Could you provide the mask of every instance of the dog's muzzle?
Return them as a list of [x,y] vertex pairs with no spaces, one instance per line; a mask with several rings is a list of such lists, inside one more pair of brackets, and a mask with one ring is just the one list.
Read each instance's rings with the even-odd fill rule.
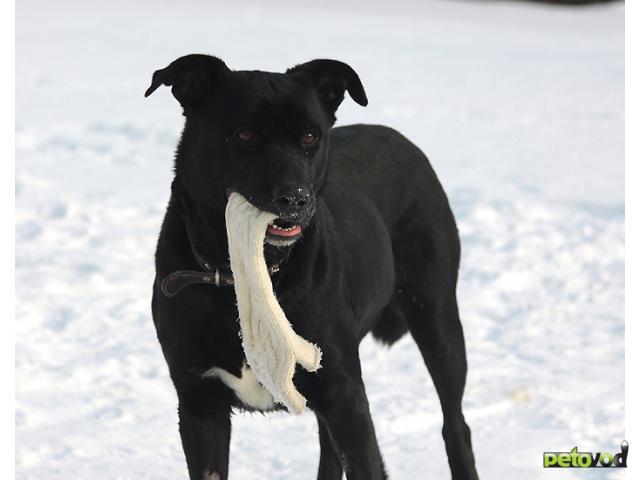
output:
[[262,208],[278,216],[267,228],[265,239],[266,243],[276,246],[286,246],[291,245],[301,238],[304,229],[309,223],[316,209],[316,199],[311,189],[304,187],[296,187],[277,191],[273,196],[274,200],[271,204]]

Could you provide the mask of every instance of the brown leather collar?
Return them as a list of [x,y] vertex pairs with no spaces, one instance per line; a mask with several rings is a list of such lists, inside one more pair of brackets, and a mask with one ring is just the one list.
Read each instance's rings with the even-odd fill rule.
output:
[[187,270],[180,270],[171,273],[164,278],[161,283],[161,290],[164,295],[168,297],[173,297],[184,288],[194,283],[205,284],[211,284],[216,286],[227,285],[233,285],[233,276],[225,274],[221,276],[217,269],[213,275],[209,272],[203,272]]
[[[203,272],[188,270],[181,270],[173,272],[165,277],[161,283],[161,290],[164,295],[168,297],[172,297],[179,293],[184,288],[192,284],[208,284],[218,286],[232,286],[234,282],[232,274],[222,273],[217,269],[213,272]],[[279,270],[279,266],[270,266],[268,269],[270,276]]]
[[[161,290],[164,295],[168,297],[173,297],[186,287],[193,284],[207,284],[217,286],[230,286],[234,284],[233,275],[228,265],[224,266],[217,266],[214,268],[212,262],[208,261],[196,250],[193,239],[193,233],[194,227],[188,213],[188,206],[186,201],[176,188],[171,188],[177,195],[183,210],[183,216],[185,228],[193,257],[202,269],[204,271],[184,270],[180,270],[172,272],[163,279],[161,283]],[[271,265],[268,268],[270,276],[278,272],[280,267],[279,264]]]

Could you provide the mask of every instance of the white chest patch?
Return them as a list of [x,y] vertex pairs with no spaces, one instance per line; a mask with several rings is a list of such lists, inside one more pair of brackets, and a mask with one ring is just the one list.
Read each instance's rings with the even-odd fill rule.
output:
[[247,365],[243,365],[240,378],[219,367],[212,367],[203,374],[203,377],[220,379],[225,385],[234,391],[238,399],[248,407],[260,410],[268,410],[274,407],[275,402],[272,395],[257,379],[253,371]]

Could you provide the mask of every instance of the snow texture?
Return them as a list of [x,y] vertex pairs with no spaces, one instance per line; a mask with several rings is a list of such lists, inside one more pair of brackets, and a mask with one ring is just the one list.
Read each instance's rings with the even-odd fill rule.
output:
[[[194,52],[218,54],[233,68],[281,70],[312,58],[336,58],[350,63],[360,74],[371,103],[365,110],[346,99],[339,112],[339,123],[385,123],[403,132],[428,154],[448,193],[459,224],[463,248],[459,300],[468,349],[469,371],[464,407],[472,432],[480,478],[623,478],[623,471],[543,471],[542,452],[573,449],[616,451],[624,437],[624,135],[624,3],[574,9],[505,1],[327,2],[307,6],[292,0],[269,2],[150,2],[31,1],[17,3],[16,260],[16,465],[18,479],[164,479],[187,478],[177,430],[176,399],[149,315],[154,247],[169,193],[172,159],[182,120],[178,106],[167,88],[143,99],[153,71],[181,55]],[[449,474],[442,440],[439,402],[415,345],[407,336],[389,350],[366,338],[361,347],[364,375],[381,449],[392,479],[447,478]],[[318,453],[315,418],[308,414],[235,415],[230,470],[233,479],[314,479]]]

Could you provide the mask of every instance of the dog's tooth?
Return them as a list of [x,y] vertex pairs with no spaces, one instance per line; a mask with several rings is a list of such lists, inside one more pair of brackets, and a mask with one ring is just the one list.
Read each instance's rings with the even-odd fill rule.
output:
[[296,225],[288,227],[286,227],[280,226],[274,223],[270,225],[271,228],[278,231],[289,232],[294,231],[294,230],[299,227]]

